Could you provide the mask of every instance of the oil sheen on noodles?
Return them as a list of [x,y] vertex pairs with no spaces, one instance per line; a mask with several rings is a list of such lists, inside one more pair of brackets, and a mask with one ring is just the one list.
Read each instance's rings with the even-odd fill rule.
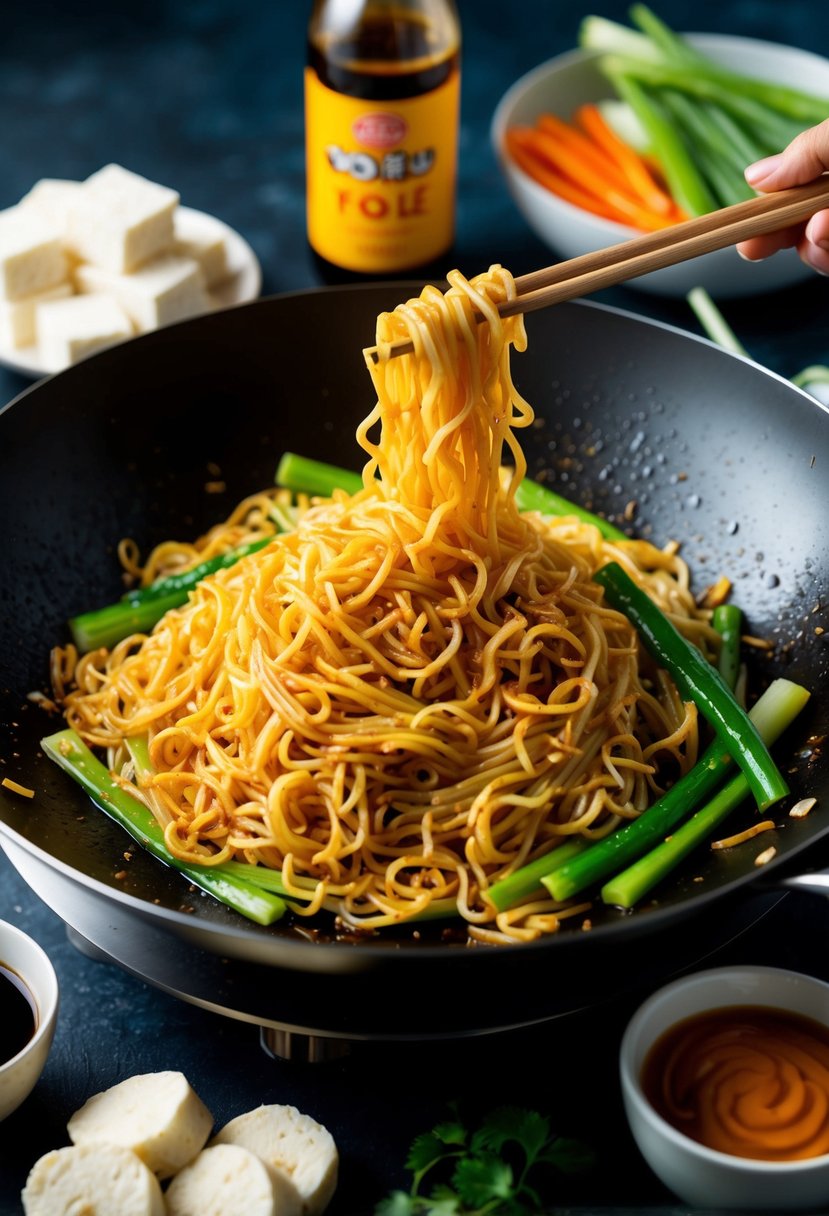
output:
[[[108,749],[109,765],[128,780],[133,774],[123,740],[147,733],[155,773],[140,786],[176,857],[211,864],[234,858],[280,869],[301,917],[332,910],[343,927],[377,930],[451,908],[467,923],[470,939],[487,942],[527,940],[556,931],[563,917],[585,913],[539,897],[499,914],[486,897],[490,884],[575,836],[595,840],[639,813],[698,756],[697,713],[640,651],[629,622],[606,606],[591,576],[608,559],[619,561],[703,650],[712,649],[713,630],[689,591],[688,571],[672,545],[662,551],[643,541],[606,542],[591,524],[518,513],[513,492],[527,469],[516,433],[533,423],[533,412],[512,384],[509,353],[527,345],[522,318],[501,319],[496,305],[516,292],[510,273],[497,266],[469,282],[456,272],[445,295],[433,288],[377,320],[377,346],[410,338],[415,353],[368,363],[378,402],[356,435],[367,456],[360,493],[312,501],[295,530],[199,584],[184,607],[168,612],[152,632],[75,660],[63,656],[71,681],[64,702],[66,717],[90,745]],[[209,534],[210,551],[240,543],[240,513]],[[175,544],[147,559],[154,578],[182,560]]]

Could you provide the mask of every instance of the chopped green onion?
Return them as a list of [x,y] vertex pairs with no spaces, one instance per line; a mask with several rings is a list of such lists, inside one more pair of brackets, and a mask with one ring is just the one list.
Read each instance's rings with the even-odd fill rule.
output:
[[716,670],[705,658],[697,647],[687,641],[647,594],[625,572],[617,563],[608,563],[593,576],[604,589],[608,603],[628,617],[654,659],[671,674],[682,696],[693,701],[714,730],[723,748],[731,753],[745,775],[759,807],[763,809],[788,794],[788,787],[754,726]]
[[130,604],[134,606],[158,599],[167,599],[171,594],[181,594],[181,603],[186,602],[188,592],[205,578],[219,570],[231,567],[244,557],[260,550],[273,541],[273,535],[268,535],[205,560],[180,572],[161,577],[148,586],[130,590],[123,595],[121,602]]
[[[696,847],[707,839],[713,830],[730,811],[745,800],[749,792],[746,778],[740,773],[713,797],[711,801],[648,853],[604,885],[601,893],[604,903],[628,908],[633,906],[669,873]],[[807,689],[784,679],[776,679],[751,709],[750,717],[767,745],[774,743],[807,702],[809,695]]]
[[721,636],[722,640],[718,660],[718,670],[725,684],[733,691],[736,687],[741,661],[741,645],[742,611],[736,604],[723,604],[716,607],[712,615],[712,625]]
[[[275,476],[276,483],[295,492],[307,492],[330,498],[336,488],[353,494],[363,487],[362,478],[351,471],[288,452],[281,457]],[[625,540],[630,539],[611,523],[564,498],[548,488],[530,479],[523,479],[516,490],[516,502],[520,510],[526,512],[534,511],[551,516],[573,516],[596,527],[606,539]]]
[[748,357],[748,353],[730,327],[717,306],[705,288],[697,286],[688,293],[686,298],[706,334],[711,340],[727,350]]
[[563,842],[541,857],[537,858],[521,867],[513,873],[495,883],[487,889],[487,897],[499,912],[507,909],[525,900],[542,886],[542,880],[553,870],[576,856],[588,847],[585,841],[580,838],[562,838]]
[[286,452],[280,460],[275,477],[276,484],[298,492],[302,492],[323,497],[330,497],[336,489],[341,489],[350,494],[357,494],[363,487],[363,479],[361,474],[290,452]]
[[231,874],[215,872],[211,867],[184,862],[174,856],[167,847],[162,829],[149,809],[126,789],[93,754],[74,730],[66,729],[43,739],[41,743],[45,753],[83,788],[97,806],[118,823],[139,843],[157,858],[186,876],[190,882],[249,919],[263,925],[270,925],[284,914],[286,906],[282,899]]

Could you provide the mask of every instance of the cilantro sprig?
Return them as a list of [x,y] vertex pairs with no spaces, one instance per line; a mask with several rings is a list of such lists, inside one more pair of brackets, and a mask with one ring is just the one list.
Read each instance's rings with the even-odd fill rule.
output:
[[[544,1206],[535,1182],[541,1166],[550,1166],[562,1173],[578,1173],[593,1165],[593,1152],[584,1143],[554,1134],[549,1119],[535,1111],[506,1105],[492,1110],[474,1131],[466,1126],[453,1105],[451,1118],[414,1138],[406,1160],[406,1168],[413,1175],[410,1191],[395,1190],[375,1208],[375,1216],[532,1216]],[[425,1194],[426,1184],[432,1188]]]

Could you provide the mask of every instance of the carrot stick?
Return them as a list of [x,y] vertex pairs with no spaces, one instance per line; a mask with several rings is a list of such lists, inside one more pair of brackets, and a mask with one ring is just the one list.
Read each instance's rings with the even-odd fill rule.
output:
[[[672,198],[658,185],[643,159],[612,130],[595,104],[588,103],[580,106],[576,112],[576,120],[585,132],[613,159],[639,197],[645,201],[649,209],[667,216],[676,212],[677,206]],[[683,211],[678,218],[688,218]]]
[[528,150],[526,139],[529,130],[525,128],[513,128],[506,133],[507,149],[515,163],[529,176],[539,184],[576,206],[604,218],[627,224],[628,219],[615,213],[600,199],[588,193],[540,160]]
[[607,181],[612,180],[618,188],[636,198],[640,197],[617,162],[615,158],[609,158],[607,151],[589,136],[553,114],[543,113],[536,119],[536,129],[551,136],[578,156]]
[[673,222],[663,215],[651,211],[630,196],[617,189],[570,150],[542,131],[531,129],[527,139],[526,149],[557,171],[571,178],[575,183],[605,202],[607,206],[625,217],[625,222],[647,230],[652,230],[668,226]]

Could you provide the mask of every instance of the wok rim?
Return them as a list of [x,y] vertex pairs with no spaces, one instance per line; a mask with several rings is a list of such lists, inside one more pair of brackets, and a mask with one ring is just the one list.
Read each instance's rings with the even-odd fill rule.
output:
[[[274,943],[276,952],[296,955],[298,971],[305,969],[301,960],[306,956],[315,960],[314,971],[325,954],[347,950],[351,956],[369,966],[382,963],[396,944],[400,952],[426,962],[456,958],[461,950],[465,958],[487,957],[494,948],[499,955],[526,956],[555,949],[561,952],[578,948],[575,943],[587,940],[605,944],[619,937],[627,940],[659,935],[697,910],[708,911],[712,905],[758,885],[758,876],[768,880],[786,876],[785,866],[829,835],[829,826],[791,846],[771,864],[763,876],[747,873],[690,893],[675,903],[649,908],[646,914],[615,909],[613,918],[582,933],[558,932],[527,942],[508,942],[489,949],[476,942],[476,949],[468,949],[468,943],[378,942],[373,934],[364,941],[310,940],[277,933],[269,937],[267,926],[219,925],[152,902],[105,884],[49,853],[45,848],[27,839],[0,818],[0,847],[3,835],[46,865],[51,866],[73,882],[159,926],[192,937],[194,930],[203,939],[216,939],[216,952],[222,952],[222,942]],[[694,334],[673,323],[640,315],[629,309],[599,301],[579,299],[564,304],[618,317],[649,330],[655,329],[716,351],[719,357],[736,360],[802,398],[808,407],[829,418],[829,407],[783,376],[743,354],[727,350],[704,335]],[[374,292],[380,289],[415,294],[424,286],[422,280],[401,280],[305,288],[271,295],[220,310],[222,314],[257,309],[307,297]],[[72,367],[37,380],[0,408],[0,419],[13,407],[25,402],[30,395],[57,378],[68,379],[76,374],[89,374],[85,365],[111,356],[118,347],[110,347],[93,354]],[[181,321],[167,330],[192,330],[220,315],[214,313]],[[124,346],[135,343],[152,344],[159,330],[130,339]],[[273,967],[286,965],[283,960],[273,959]]]

